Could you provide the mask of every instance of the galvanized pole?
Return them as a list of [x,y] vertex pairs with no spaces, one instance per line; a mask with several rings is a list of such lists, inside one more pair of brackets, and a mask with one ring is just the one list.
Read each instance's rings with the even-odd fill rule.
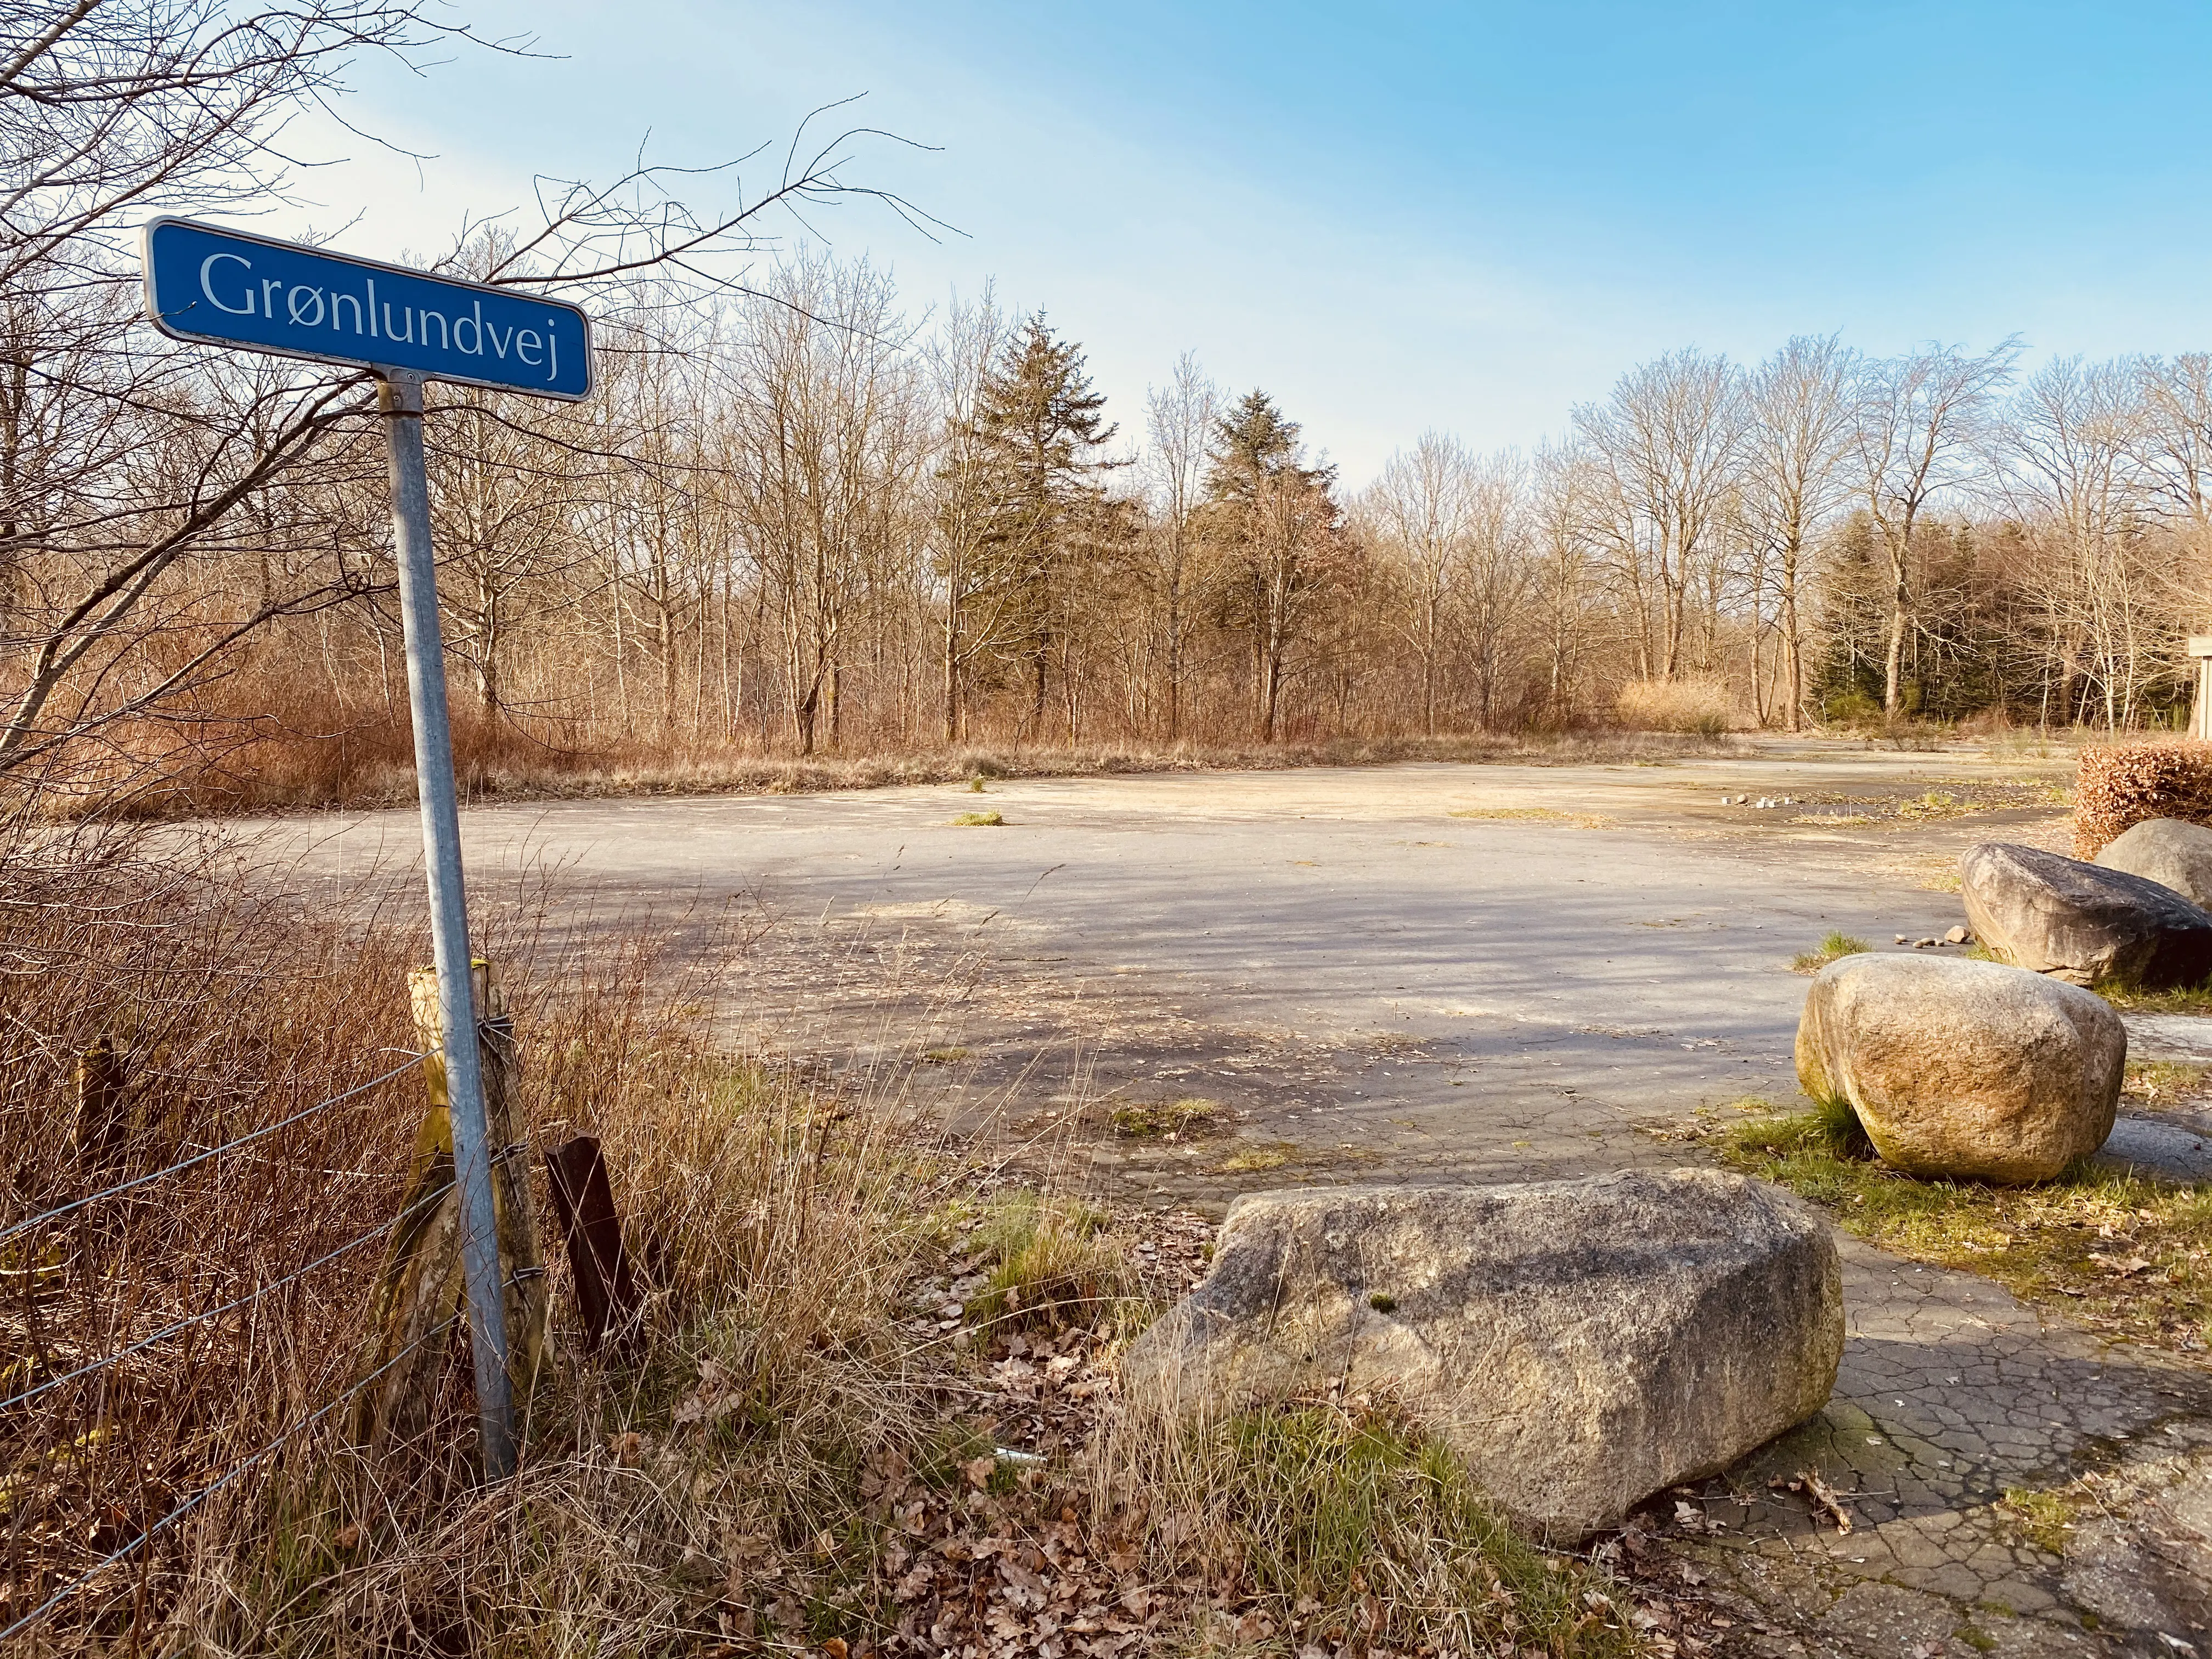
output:
[[434,960],[463,1234],[462,1251],[485,1473],[495,1479],[512,1474],[515,1461],[501,1278],[493,1201],[488,1125],[478,1048],[459,834],[422,436],[423,380],[420,374],[388,369],[381,374],[378,402],[386,419],[389,474],[415,751],[427,855]]

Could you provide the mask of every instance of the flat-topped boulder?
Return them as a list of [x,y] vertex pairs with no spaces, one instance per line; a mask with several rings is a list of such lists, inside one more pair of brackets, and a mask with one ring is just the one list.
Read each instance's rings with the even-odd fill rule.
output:
[[2212,903],[2212,829],[2183,820],[2160,817],[2142,821],[2107,843],[2097,853],[2094,861],[2098,866],[2143,878],[2174,891],[2201,908]]
[[1795,1047],[1801,1087],[1814,1098],[1848,1103],[1883,1161],[1915,1176],[2021,1184],[2049,1179],[2102,1146],[2112,1129],[2125,1061],[2127,1037],[2120,1018],[2101,998],[2087,990],[2018,967],[1953,957],[1869,953],[1841,958],[1820,970],[1807,996]]
[[2017,844],[1990,842],[1972,847],[1961,857],[1961,895],[1974,935],[1994,954],[2019,967],[2086,985],[2109,980],[2150,989],[2197,985],[2212,975],[2212,916],[2173,890],[2142,876]]
[[1613,1523],[1653,1492],[1715,1473],[1820,1409],[1832,1389],[1844,1335],[1840,1269],[1826,1223],[1773,1185],[1705,1169],[1483,1187],[1303,1189],[1248,1195],[1231,1206],[1206,1280],[1130,1346],[1123,1364],[1124,1395],[1183,1418],[1221,1417],[1260,1403],[1345,1390],[1389,1395],[1453,1447],[1470,1474],[1507,1512],[1553,1536],[1575,1537]]

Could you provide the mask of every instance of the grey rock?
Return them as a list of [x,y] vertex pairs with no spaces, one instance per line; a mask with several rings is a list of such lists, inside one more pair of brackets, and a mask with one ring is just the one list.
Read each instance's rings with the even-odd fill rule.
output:
[[1388,1394],[1451,1445],[1475,1479],[1508,1513],[1549,1534],[1572,1538],[1612,1523],[1650,1493],[1717,1471],[1820,1409],[1832,1387],[1844,1335],[1840,1265],[1826,1223],[1777,1187],[1717,1170],[1627,1171],[1582,1180],[1477,1187],[1289,1190],[1240,1198],[1229,1210],[1209,1276],[1127,1350],[1122,1389],[1132,1403],[1187,1418],[1224,1415],[1260,1402],[1345,1391]]
[[2119,1018],[2100,997],[2069,984],[2004,964],[1959,958],[1861,955],[1832,963],[1815,977],[1801,1018],[1795,1053],[1802,1087],[1816,1099],[1847,1102],[1885,1162],[1916,1176],[2021,1183],[2049,1179],[2101,1146],[2112,1130],[2126,1054],[2126,1035]]
[[2212,829],[2178,819],[2154,818],[2136,824],[2098,851],[2094,862],[2100,866],[2138,876],[2161,884],[2202,908],[2212,903]]
[[1961,895],[1972,931],[1994,953],[2018,966],[2086,985],[2112,979],[2151,989],[2199,984],[2212,974],[2212,917],[2170,888],[2143,877],[2024,846],[1990,842],[1972,847],[1961,857]]

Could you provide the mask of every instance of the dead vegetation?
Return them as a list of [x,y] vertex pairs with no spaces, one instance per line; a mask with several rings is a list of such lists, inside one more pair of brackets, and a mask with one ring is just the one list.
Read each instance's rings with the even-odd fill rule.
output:
[[[1685,755],[1750,754],[1739,744],[1690,734],[1599,731],[1553,735],[1352,738],[1261,744],[1181,743],[930,747],[794,757],[738,745],[630,741],[575,745],[545,741],[504,723],[456,711],[456,771],[465,801],[795,793],[926,784],[960,784],[982,793],[987,780],[1379,765],[1419,761],[1568,765],[1657,762]],[[314,808],[407,805],[414,800],[414,775],[404,726],[303,730],[264,717],[194,728],[192,744],[164,750],[155,764],[138,769],[119,803],[94,791],[79,797],[56,793],[48,805],[56,812],[103,805],[149,820]]]
[[[40,1386],[175,1319],[301,1273],[286,1291],[0,1413],[6,1474],[3,1627],[172,1514],[179,1517],[52,1609],[28,1651],[91,1655],[130,1638],[168,1650],[301,1654],[823,1651],[850,1656],[1209,1651],[1582,1655],[1628,1651],[1630,1601],[1601,1571],[1522,1540],[1388,1402],[1315,1401],[1188,1431],[1116,1400],[1119,1346],[1204,1272],[1212,1230],[1199,1217],[1112,1215],[1065,1196],[1012,1188],[882,1101],[715,1052],[702,1037],[710,989],[663,961],[649,923],[568,957],[535,945],[526,894],[483,919],[490,951],[512,965],[526,1102],[540,1139],[576,1127],[601,1134],[647,1296],[635,1350],[585,1355],[556,1253],[556,1361],[527,1401],[522,1474],[498,1488],[475,1481],[465,1348],[451,1351],[428,1432],[415,1444],[364,1451],[339,1432],[362,1347],[364,1291],[379,1244],[315,1265],[346,1237],[373,1237],[398,1195],[421,1097],[411,1073],[150,1192],[94,1224],[33,1230],[12,1248],[11,1387]],[[14,1151],[0,1231],[88,1188],[73,1127],[76,1055],[106,1032],[137,1079],[127,1155],[135,1169],[284,1118],[349,1085],[407,1037],[402,979],[416,947],[407,917],[391,913],[356,931],[318,926],[268,877],[218,858],[150,860],[132,840],[92,833],[11,849],[0,927],[21,973],[0,980],[11,1047],[0,1131]]]

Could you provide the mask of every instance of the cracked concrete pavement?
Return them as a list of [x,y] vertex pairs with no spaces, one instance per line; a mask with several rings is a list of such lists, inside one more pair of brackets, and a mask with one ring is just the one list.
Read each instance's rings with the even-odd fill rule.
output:
[[[982,798],[941,785],[825,796],[559,803],[470,809],[464,829],[482,886],[499,866],[554,865],[562,912],[651,902],[709,949],[712,913],[736,905],[750,918],[750,948],[714,965],[730,985],[735,1036],[822,1061],[980,1133],[1018,1127],[1074,1178],[1123,1203],[1220,1210],[1237,1191],[1311,1182],[1544,1178],[1699,1156],[1666,1135],[1692,1113],[1748,1095],[1792,1097],[1791,1042],[1805,986],[1789,960],[1834,930],[1875,942],[1939,935],[1961,915],[1944,878],[1964,846],[1990,837],[2064,845],[2064,819],[2032,789],[2068,765],[1802,743],[1658,765],[1462,765],[994,781]],[[1912,1266],[1846,1239],[1850,1341],[1834,1400],[1819,1418],[1711,1483],[1661,1500],[1651,1518],[1777,1632],[1745,1635],[1753,1650],[1884,1653],[2212,1651],[2194,1459],[2212,1453],[2212,1387],[2202,1365],[2105,1343],[1971,1275]],[[275,825],[341,887],[413,851],[410,815]],[[1218,1101],[1236,1122],[1228,1137],[1127,1143],[1102,1130],[1111,1105],[1192,1096]],[[2060,1555],[2034,1540],[2004,1494],[2074,1488],[2134,1492]],[[2110,1152],[2190,1176],[2212,1170],[2212,1124],[2148,1113],[2124,1119]],[[2134,1024],[2143,1049],[2212,1059],[2212,1039],[2173,1018]],[[1842,1534],[1787,1482],[1816,1466],[1855,1521]],[[1894,803],[1934,789],[1983,810],[1899,818]],[[954,815],[982,805],[1005,816],[1001,829],[953,828]]]

